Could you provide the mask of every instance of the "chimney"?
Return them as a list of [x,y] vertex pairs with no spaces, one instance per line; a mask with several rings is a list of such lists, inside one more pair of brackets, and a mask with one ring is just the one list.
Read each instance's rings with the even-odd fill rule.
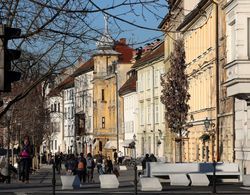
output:
[[120,41],[118,41],[122,44],[126,45],[126,38],[120,38]]

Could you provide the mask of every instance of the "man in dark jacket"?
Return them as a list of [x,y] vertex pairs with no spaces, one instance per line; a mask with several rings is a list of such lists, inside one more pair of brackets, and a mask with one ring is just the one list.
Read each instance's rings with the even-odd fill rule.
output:
[[143,172],[146,168],[146,164],[147,162],[151,162],[151,159],[149,158],[149,154],[146,154],[143,160],[142,161],[142,166]]

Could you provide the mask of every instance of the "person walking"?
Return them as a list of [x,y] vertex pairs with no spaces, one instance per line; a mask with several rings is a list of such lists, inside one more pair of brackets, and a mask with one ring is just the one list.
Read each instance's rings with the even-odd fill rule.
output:
[[94,182],[93,179],[93,175],[95,164],[93,159],[91,153],[88,153],[86,158],[87,172],[87,177],[88,183],[93,182]]
[[83,153],[80,153],[80,156],[78,160],[77,170],[77,174],[80,180],[80,182],[85,183],[86,181],[86,169],[87,163],[85,158],[84,157]]
[[142,168],[145,175],[146,164],[149,162],[151,162],[151,159],[149,157],[149,153],[148,155],[147,153],[142,161]]
[[102,168],[103,164],[103,157],[101,152],[102,151],[98,152],[97,161],[96,159],[97,165],[97,171],[99,175],[104,174],[103,171],[103,166]]
[[111,174],[112,171],[113,173],[113,167],[112,160],[111,160],[109,155],[106,162],[107,168],[107,169],[106,173]]
[[29,137],[27,136],[25,136],[24,139],[19,156],[20,158],[20,166],[19,180],[26,183],[29,183],[29,176],[31,164],[32,161],[31,161],[33,153],[32,147],[30,143]]

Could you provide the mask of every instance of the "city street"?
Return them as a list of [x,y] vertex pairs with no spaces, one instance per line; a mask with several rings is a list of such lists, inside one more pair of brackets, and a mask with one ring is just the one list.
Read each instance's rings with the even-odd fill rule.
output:
[[[0,184],[0,194],[16,194],[20,195],[29,194],[37,194],[35,195],[44,194],[52,194],[52,166],[48,165],[43,165],[40,170],[35,173],[31,175],[30,184],[17,183],[19,182],[13,179],[11,184]],[[87,184],[82,185],[80,189],[72,190],[62,190],[60,178],[58,174],[56,174],[56,194],[134,194],[133,175],[134,177],[133,169],[130,168],[126,171],[121,171],[119,179],[120,185],[118,189],[100,189],[100,185],[96,169],[94,179],[95,183]],[[187,187],[171,186],[167,183],[162,183],[163,187],[163,192],[140,192],[140,185],[138,188],[138,194],[211,194],[212,186],[206,187],[193,187],[189,186]],[[250,194],[250,188],[245,188],[240,184],[227,183],[222,185],[217,186],[217,194]]]

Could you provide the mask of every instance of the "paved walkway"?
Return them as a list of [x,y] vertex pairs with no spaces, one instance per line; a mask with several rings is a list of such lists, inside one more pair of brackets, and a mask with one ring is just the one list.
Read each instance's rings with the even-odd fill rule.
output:
[[[4,195],[12,194],[21,195],[30,194],[39,195],[52,194],[52,166],[48,165],[43,165],[36,173],[31,175],[30,182],[29,184],[20,183],[16,180],[12,180],[12,184],[0,184],[0,194],[6,194]],[[119,189],[100,189],[100,185],[98,177],[95,169],[94,179],[95,183],[83,184],[80,189],[74,190],[62,190],[61,187],[60,175],[56,174],[56,194],[134,194],[134,187],[133,183],[134,175],[133,169],[129,169],[126,171],[121,171],[119,179],[120,184]],[[182,187],[170,186],[166,183],[163,183],[163,192],[140,192],[140,191],[138,186],[138,194],[200,194],[211,194],[212,188],[211,186],[205,187]],[[217,186],[217,194],[250,194],[250,188],[244,187],[239,183],[228,183],[226,184],[221,184]]]

